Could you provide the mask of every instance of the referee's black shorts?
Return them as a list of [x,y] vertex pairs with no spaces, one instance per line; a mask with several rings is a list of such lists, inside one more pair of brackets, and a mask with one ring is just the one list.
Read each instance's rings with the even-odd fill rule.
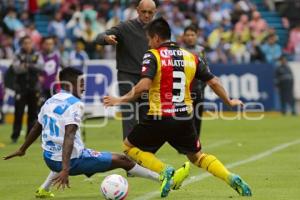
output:
[[159,150],[162,145],[167,142],[173,147],[180,153],[184,154],[191,153],[195,153],[201,150],[201,145],[195,129],[193,120],[176,120],[172,118],[168,119],[154,120],[146,120],[136,125],[127,138],[130,143],[135,146],[144,151],[150,152],[154,153]]

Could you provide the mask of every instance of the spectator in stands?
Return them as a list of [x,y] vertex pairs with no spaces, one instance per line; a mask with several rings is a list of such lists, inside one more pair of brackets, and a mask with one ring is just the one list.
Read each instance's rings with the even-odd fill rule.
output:
[[90,4],[87,4],[83,6],[83,10],[82,12],[83,18],[86,22],[86,19],[87,21],[88,19],[91,25],[92,30],[95,31],[97,30],[97,15],[98,15],[96,11],[94,9],[94,5]]
[[135,3],[134,2],[130,2],[130,4],[124,11],[124,21],[125,21],[137,18],[138,16],[135,6]]
[[3,20],[6,25],[9,29],[10,30],[17,33],[18,32],[22,31],[24,27],[21,21],[17,18],[17,14],[15,9],[11,8],[10,8],[7,13],[7,14],[4,18]]
[[260,48],[260,44],[253,38],[253,35],[251,39],[246,45],[247,49],[250,54],[250,59],[252,63],[263,62],[264,60],[264,55],[261,50]]
[[300,22],[297,26],[290,31],[289,39],[288,43],[287,50],[289,53],[294,53],[295,55],[294,61],[300,61]]
[[[65,40],[63,45],[60,45],[56,47],[59,51],[61,58],[62,67],[63,66],[67,66],[71,65],[69,63],[70,52],[74,49],[73,45],[70,40]],[[76,46],[76,43],[75,44]]]
[[173,23],[170,23],[170,25],[172,32],[172,40],[175,41],[180,41],[184,31],[183,27],[182,20],[178,19],[174,19]]
[[251,33],[255,38],[259,37],[263,37],[264,32],[267,31],[268,26],[265,20],[261,18],[261,16],[259,12],[257,11],[253,11],[252,16],[252,20],[250,21],[250,25]]
[[20,39],[21,47],[20,51],[16,54],[12,64],[16,76],[15,79],[15,108],[13,128],[13,132],[11,136],[12,142],[16,143],[19,137],[22,126],[22,120],[26,104],[28,107],[27,134],[27,136],[34,123],[37,118],[38,109],[38,105],[39,95],[41,90],[38,78],[42,70],[42,62],[41,58],[38,53],[34,50],[33,46],[32,41],[28,35]]
[[123,12],[121,6],[120,8],[120,3],[117,1],[113,3],[113,5],[108,14],[109,16],[109,18],[117,17],[120,21],[124,21],[123,18]]
[[217,24],[221,24],[222,20],[224,17],[219,4],[215,4],[214,6],[213,4],[213,8],[211,12],[210,11],[210,16],[213,22]]
[[250,62],[250,54],[247,50],[246,46],[243,42],[241,37],[238,38],[238,39],[231,44],[230,51],[231,55],[233,59],[233,62],[237,64],[248,63]]
[[251,0],[239,0],[236,4],[235,2],[235,7],[233,11],[231,16],[232,20],[232,21],[234,24],[237,23],[242,15],[245,14],[249,17],[251,16],[251,12],[254,8],[253,4],[249,1]]
[[271,64],[275,64],[282,54],[282,51],[280,46],[277,42],[277,36],[274,34],[272,34],[267,37],[267,42],[261,46],[261,49],[264,55],[265,59],[266,62]]
[[69,59],[69,65],[78,69],[82,71],[83,71],[85,66],[86,66],[86,61],[89,60],[89,56],[88,55],[84,50],[85,49],[84,42],[82,39],[78,39],[75,44],[75,49],[70,52]]
[[53,20],[49,23],[48,30],[49,35],[54,36],[58,38],[60,43],[64,43],[63,42],[66,36],[66,30],[65,23],[62,18],[62,14],[58,12],[59,13],[56,13]]
[[276,68],[275,73],[275,83],[279,91],[280,98],[281,104],[281,111],[284,116],[287,112],[289,106],[293,115],[296,115],[295,103],[294,94],[294,81],[293,74],[291,70],[285,57],[281,56],[279,60],[279,66]]
[[82,37],[82,33],[85,28],[85,24],[82,13],[79,11],[78,11],[73,14],[71,19],[68,22],[66,26],[68,38],[73,42]]
[[212,21],[211,16],[209,16],[203,28],[205,36],[206,37],[208,37],[218,26],[217,24]]
[[82,38],[85,44],[85,50],[87,53],[89,57],[89,58],[94,59],[95,55],[95,49],[96,47],[94,42],[97,36],[97,33],[92,29],[92,25],[90,20],[87,18],[85,21],[85,28],[82,33]]
[[226,53],[226,49],[224,49],[224,47],[226,48],[226,45],[222,45],[223,43],[221,39],[221,45],[218,46],[215,50],[207,52],[207,58],[210,64],[211,63],[223,63],[225,64],[229,62],[229,57]]
[[[156,12],[156,3],[152,0],[141,0],[137,8],[138,18],[121,23],[118,25],[97,36],[96,42],[101,45],[116,45],[117,51],[117,57],[118,81],[124,83],[120,83],[119,86],[120,95],[124,95],[130,91],[132,86],[136,84],[140,80],[141,66],[142,60],[144,55],[148,48],[148,43],[144,29],[144,26],[150,22],[154,16]],[[122,105],[121,108],[123,110],[127,110],[131,108],[131,112],[122,112],[123,119],[123,137],[125,138],[137,123],[137,119],[136,112],[132,108],[136,108],[134,102],[130,105]],[[128,84],[129,80],[132,84]],[[123,82],[126,80],[127,84]]]
[[[173,4],[174,5],[170,8],[172,9],[171,12],[167,13],[168,19],[171,20],[174,24],[176,21],[180,21],[183,22],[185,18],[184,14],[181,12],[178,6],[179,5]],[[182,32],[183,34],[183,29]]]
[[12,36],[6,35],[4,35],[1,41],[0,46],[0,59],[13,59],[14,55],[13,44],[13,40]]
[[243,14],[245,15],[242,15],[239,21],[235,24],[234,31],[235,38],[239,38],[241,37],[243,42],[246,42],[250,40],[250,35],[251,37],[250,30],[249,19],[247,15]]
[[34,23],[30,23],[26,28],[25,30],[26,34],[26,35],[30,36],[33,43],[35,47],[35,48],[39,48],[39,47],[42,37],[41,35],[36,28]]
[[230,18],[222,18],[222,20],[221,24],[223,27],[225,32],[230,31],[232,31],[233,26]]
[[61,4],[59,13],[60,12],[62,13],[63,17],[66,21],[69,21],[71,19],[75,12],[81,11],[80,10],[80,5],[78,0],[66,0],[68,1],[64,1],[63,4]]
[[221,26],[217,27],[219,28],[214,29],[213,33],[212,31],[211,33],[208,37],[208,46],[212,49],[216,49],[219,45],[222,38],[222,36],[224,32],[224,28]]
[[54,93],[55,92],[54,83],[57,79],[57,74],[59,70],[62,65],[60,54],[56,49],[55,51],[55,41],[53,37],[44,37],[42,40],[41,47],[42,47],[41,51],[41,55],[43,63],[43,67],[42,86],[42,98],[43,102],[44,102],[51,97]]
[[20,20],[24,27],[25,26],[26,27],[32,23],[29,17],[29,13],[27,11],[23,11],[20,16]]

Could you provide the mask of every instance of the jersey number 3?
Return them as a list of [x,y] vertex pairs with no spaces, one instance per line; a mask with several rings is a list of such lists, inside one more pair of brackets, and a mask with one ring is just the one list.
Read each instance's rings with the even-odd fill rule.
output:
[[174,71],[173,74],[173,90],[177,90],[180,91],[176,94],[178,95],[173,95],[172,102],[179,103],[183,102],[184,101],[185,93],[185,87],[186,77],[184,72],[180,71]]

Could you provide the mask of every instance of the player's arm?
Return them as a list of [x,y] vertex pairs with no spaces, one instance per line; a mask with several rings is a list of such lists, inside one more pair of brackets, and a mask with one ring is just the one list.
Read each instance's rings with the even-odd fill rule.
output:
[[133,89],[123,96],[119,97],[105,96],[103,100],[104,105],[107,106],[114,106],[119,105],[123,103],[125,103],[136,100],[139,96],[140,97],[143,92],[149,90],[152,84],[152,80],[154,79],[156,72],[157,68],[157,64],[155,56],[150,52],[148,52],[144,55],[143,59],[141,76],[141,80],[132,88]]
[[152,79],[148,78],[142,78],[128,93],[120,97],[105,96],[103,100],[104,105],[107,106],[114,106],[119,105],[123,103],[127,103],[128,102],[133,101],[140,97],[143,92],[149,90],[151,86],[152,82]]
[[241,101],[237,99],[230,99],[227,93],[217,77],[215,77],[210,80],[206,82],[210,87],[223,101],[226,105],[232,107],[241,105],[241,106],[243,105],[242,101]]
[[39,122],[35,122],[34,126],[33,127],[30,131],[30,132],[22,146],[15,152],[7,156],[3,157],[4,160],[7,160],[17,156],[24,156],[26,152],[26,151],[31,145],[40,135],[42,131],[42,126]]
[[79,127],[75,124],[69,124],[65,126],[65,134],[63,143],[62,154],[62,169],[57,178],[54,179],[54,185],[57,185],[58,190],[61,186],[64,190],[65,186],[70,187],[69,184],[68,175],[69,177],[70,160],[73,149],[75,136],[78,128]]
[[196,59],[198,59],[198,63],[196,73],[196,78],[201,80],[202,81],[207,83],[210,87],[223,101],[226,105],[232,107],[241,105],[242,106],[243,105],[242,101],[241,101],[237,99],[230,99],[227,93],[224,88],[221,84],[218,78],[211,73],[207,64],[203,59],[199,58]]

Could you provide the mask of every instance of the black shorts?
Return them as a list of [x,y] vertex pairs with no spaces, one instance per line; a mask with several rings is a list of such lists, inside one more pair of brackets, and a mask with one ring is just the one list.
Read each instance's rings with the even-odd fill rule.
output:
[[137,147],[142,150],[155,153],[166,141],[180,153],[184,154],[191,153],[195,153],[201,150],[201,145],[194,126],[193,120],[189,120],[181,121],[183,120],[165,119],[160,120],[146,120],[136,125],[132,131],[127,138],[131,144]]

